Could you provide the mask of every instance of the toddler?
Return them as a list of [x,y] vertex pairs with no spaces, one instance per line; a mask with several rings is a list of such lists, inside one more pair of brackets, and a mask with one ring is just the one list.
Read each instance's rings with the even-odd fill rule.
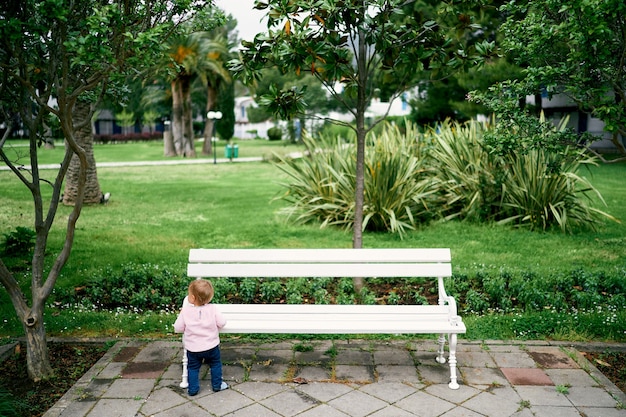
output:
[[212,388],[215,392],[227,389],[228,385],[222,380],[222,365],[221,361],[219,331],[226,324],[226,320],[211,301],[214,295],[214,289],[208,280],[198,279],[191,282],[188,289],[187,302],[183,302],[183,306],[174,324],[175,333],[183,333],[184,346],[187,352],[188,364],[188,377],[189,381],[188,394],[194,397],[199,391],[199,371],[203,362],[208,364],[211,372],[211,382]]

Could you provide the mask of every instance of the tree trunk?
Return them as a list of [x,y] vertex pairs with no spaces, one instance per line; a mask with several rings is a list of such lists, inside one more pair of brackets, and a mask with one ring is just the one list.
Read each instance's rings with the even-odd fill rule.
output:
[[[214,128],[215,121],[207,118],[206,121],[204,131],[204,139],[202,151],[202,155],[211,155],[212,151],[212,143]],[[207,89],[207,101],[205,117],[208,112],[214,109],[215,104],[217,101],[217,90],[213,86],[209,85]]]
[[173,104],[172,113],[172,120],[171,129],[175,155],[182,155],[183,131],[183,99],[181,81],[180,77],[172,81],[172,100]]
[[[353,240],[353,248],[358,249],[362,248],[363,217],[364,195],[364,160],[366,131],[365,126],[365,113],[367,98],[366,92],[367,80],[367,76],[365,36],[365,32],[359,31],[357,64],[358,68],[358,77],[356,117],[357,153],[356,157],[355,198]],[[363,277],[354,277],[353,283],[356,293],[360,294],[364,286]]]
[[183,100],[183,132],[182,155],[186,157],[196,157],[194,141],[193,122],[193,112],[191,96],[191,79],[188,77],[184,77],[181,88],[181,92]]
[[[32,325],[27,321],[31,318],[28,318],[26,323],[23,323],[27,342],[27,350],[26,354],[27,362],[27,371],[30,379],[37,382],[43,379],[48,379],[53,376],[53,370],[50,363],[49,358],[45,328],[42,320],[36,320]],[[43,313],[38,316],[43,318]]]
[[[33,302],[33,309],[29,308],[26,302],[26,298],[20,288],[19,284],[0,258],[0,280],[9,295],[18,317],[22,324],[26,336],[27,352],[27,371],[30,379],[37,381],[47,379],[53,376],[53,370],[50,364],[47,346],[45,329],[43,319],[43,308],[45,304],[45,299],[38,299]],[[33,291],[34,294],[39,292]]]
[[618,133],[617,132],[613,132],[611,137],[611,141],[617,149],[620,154],[622,155],[626,155],[626,149],[621,141]]
[[[74,126],[80,126],[75,132],[75,137],[78,145],[84,149],[88,163],[87,170],[87,181],[85,185],[84,204],[97,204],[102,202],[102,192],[99,185],[93,148],[93,137],[90,119],[90,104],[86,102],[78,100],[74,106],[72,114],[72,119]],[[77,155],[73,154],[67,173],[63,197],[63,204],[68,205],[75,205],[78,193],[78,183],[80,172],[80,161]]]
[[176,151],[174,147],[173,135],[171,130],[163,132],[164,150],[164,156],[167,157],[171,157],[176,156]]

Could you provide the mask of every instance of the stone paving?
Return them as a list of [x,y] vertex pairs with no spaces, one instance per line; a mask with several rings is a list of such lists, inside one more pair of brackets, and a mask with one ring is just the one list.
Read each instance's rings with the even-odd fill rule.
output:
[[626,417],[626,395],[607,379],[572,346],[542,342],[509,343],[494,341],[478,343],[461,340],[457,354],[461,389],[449,390],[449,367],[435,362],[436,340],[402,341],[354,340],[300,341],[296,340],[273,343],[246,343],[228,338],[221,344],[225,379],[231,388],[214,394],[210,389],[208,369],[203,368],[200,394],[191,398],[180,388],[182,347],[179,341],[119,341],[105,355],[44,417],[181,417],[186,416],[273,417],[288,416],[311,417],[402,417],[407,416],[436,417],[504,417],[508,416],[531,417]]

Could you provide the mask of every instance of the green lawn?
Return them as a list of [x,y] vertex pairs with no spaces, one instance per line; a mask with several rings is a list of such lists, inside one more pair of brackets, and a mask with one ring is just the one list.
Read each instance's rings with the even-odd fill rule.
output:
[[[295,226],[277,214],[284,202],[274,199],[281,191],[280,181],[286,178],[277,168],[266,162],[211,164],[146,167],[99,168],[97,173],[103,191],[113,193],[109,205],[85,207],[79,221],[72,255],[57,284],[57,288],[78,288],[97,272],[108,267],[118,269],[129,263],[147,263],[175,268],[184,271],[188,250],[195,247],[351,247],[351,230],[321,229],[317,225]],[[454,274],[471,274],[480,271],[529,271],[541,275],[580,269],[590,272],[623,271],[626,265],[626,223],[605,222],[598,231],[585,231],[570,235],[554,232],[534,232],[506,227],[453,221],[431,223],[403,238],[385,233],[365,233],[364,247],[450,247],[453,255]],[[109,313],[95,312],[88,310],[49,311],[45,320],[50,335],[140,335],[161,336],[171,334],[172,312],[142,314],[127,312]],[[32,227],[32,203],[28,191],[10,172],[0,170],[0,233],[7,234],[19,226]],[[625,184],[626,164],[616,164],[593,168],[589,175],[606,200],[605,210],[619,219],[626,220]],[[512,316],[469,317],[465,318],[472,330],[468,338],[515,338],[511,328]],[[158,160],[161,150],[158,144],[102,145],[95,147],[98,162],[111,161],[123,155],[140,155],[151,160]],[[7,295],[3,290],[0,294],[0,337],[15,337],[22,333]],[[241,141],[240,157],[247,148],[255,157],[274,149],[291,152],[299,148],[261,141]],[[61,207],[50,241],[49,256],[58,253],[69,208]],[[563,334],[549,336],[567,339],[586,338],[584,332],[565,329]],[[51,163],[46,149],[42,162]],[[42,171],[50,180],[54,171]],[[22,280],[26,288],[30,278],[25,275]]]

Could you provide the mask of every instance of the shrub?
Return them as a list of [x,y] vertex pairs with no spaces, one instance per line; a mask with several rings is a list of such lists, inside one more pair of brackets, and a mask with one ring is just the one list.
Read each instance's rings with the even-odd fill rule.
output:
[[[365,155],[364,225],[364,229],[372,231],[388,231],[402,234],[407,230],[414,229],[419,222],[430,218],[430,209],[434,196],[431,175],[426,175],[427,168],[423,166],[420,155],[425,144],[419,141],[419,137],[413,129],[407,135],[412,140],[406,140],[396,127],[388,125],[381,135],[370,139]],[[297,159],[282,158],[277,166],[289,176],[289,182],[283,184],[287,191],[281,197],[291,204],[282,212],[299,223],[320,222],[322,227],[334,225],[349,229],[353,227],[356,147],[340,138],[323,137],[316,141],[309,137],[302,139],[310,153],[307,158]]]
[[434,169],[439,194],[442,198],[442,205],[438,208],[447,219],[458,218],[474,220],[490,220],[497,214],[501,192],[501,179],[498,174],[497,159],[485,150],[482,141],[485,127],[482,123],[470,122],[463,124],[447,120],[426,134],[434,139],[434,145],[429,156]]
[[273,127],[269,129],[268,129],[267,133],[269,141],[278,141],[282,140],[282,135],[283,133],[281,128],[279,127]]
[[122,266],[121,270],[106,269],[93,275],[86,286],[77,288],[70,292],[55,292],[55,302],[63,304],[88,304],[103,309],[110,309],[123,308],[141,311],[178,310],[186,294],[190,279],[183,274],[169,268],[151,264],[140,264],[130,263]]
[[500,156],[487,151],[483,140],[488,129],[477,121],[463,124],[446,121],[427,134],[434,138],[435,144],[430,155],[438,191],[443,203],[438,209],[447,219],[458,218],[480,221],[488,220],[534,229],[546,230],[556,226],[566,233],[578,228],[594,228],[601,218],[615,219],[608,214],[589,205],[596,199],[603,202],[601,195],[586,179],[577,174],[581,168],[595,163],[595,159],[586,155],[584,150],[573,151],[567,148],[560,148],[551,152],[539,149],[532,149],[521,152],[510,152]]
[[19,256],[26,255],[34,248],[36,233],[31,229],[24,227],[18,226],[15,231],[5,234],[4,249],[4,254],[8,255]]
[[594,163],[594,158],[586,156],[583,150],[574,153],[556,154],[540,150],[532,150],[525,154],[519,155],[510,155],[504,158],[504,164],[507,168],[502,197],[502,214],[507,216],[500,221],[501,224],[510,223],[527,226],[530,230],[537,229],[545,230],[555,225],[565,232],[570,232],[576,228],[594,228],[601,217],[615,220],[612,216],[589,205],[595,197],[603,201],[599,192],[584,178],[578,175],[581,166]]

